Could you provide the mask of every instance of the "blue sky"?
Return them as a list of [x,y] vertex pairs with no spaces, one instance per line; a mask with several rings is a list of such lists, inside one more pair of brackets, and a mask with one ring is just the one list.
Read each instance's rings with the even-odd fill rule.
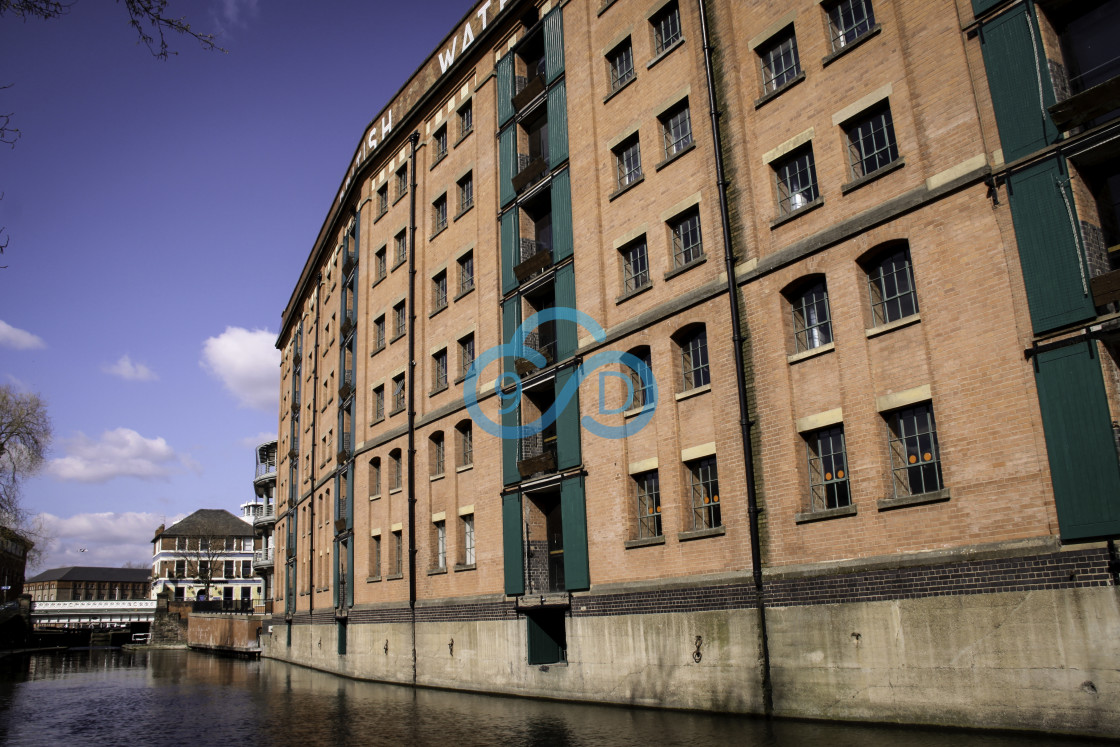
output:
[[426,0],[422,3],[272,0],[171,0],[167,14],[186,17],[197,31],[216,32],[227,53],[204,52],[189,38],[169,37],[175,56],[159,62],[137,40],[122,4],[78,0],[68,16],[48,21],[0,20],[0,86],[0,109],[23,134],[12,150],[0,145],[0,224],[10,238],[0,269],[0,382],[40,393],[47,401],[56,436],[44,473],[25,484],[24,504],[44,518],[54,538],[41,568],[149,562],[153,530],[201,507],[233,511],[252,496],[253,445],[276,434],[279,356],[274,347],[280,316],[366,125],[473,4],[462,0]]

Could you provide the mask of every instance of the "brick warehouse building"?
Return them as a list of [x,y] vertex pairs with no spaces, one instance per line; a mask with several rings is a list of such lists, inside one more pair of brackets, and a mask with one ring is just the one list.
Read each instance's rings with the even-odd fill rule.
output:
[[1120,613],[1111,538],[1120,533],[1120,463],[1117,458],[1116,279],[1108,248],[1118,246],[1117,61],[1111,58],[1120,3],[864,0],[795,3],[664,0],[489,1],[476,4],[363,132],[352,162],[284,312],[273,628],[264,655],[362,678],[506,693],[795,716],[1119,734]]

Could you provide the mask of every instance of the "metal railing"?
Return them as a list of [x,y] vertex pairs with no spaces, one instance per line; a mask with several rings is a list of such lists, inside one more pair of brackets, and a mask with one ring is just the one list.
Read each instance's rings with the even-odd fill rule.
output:
[[545,357],[548,366],[556,361],[556,349],[557,343],[554,335],[547,332],[543,333],[541,329],[537,329],[526,334],[524,342],[526,347],[536,351]]
[[262,550],[258,550],[254,552],[253,566],[259,566],[272,565],[274,561],[274,548],[267,548]]
[[256,465],[255,477],[258,478],[276,473],[276,465],[274,461],[269,463],[261,463]]
[[213,612],[244,614],[251,614],[255,608],[251,599],[220,599],[216,600],[196,601],[192,602],[192,612],[198,613]]
[[254,523],[269,521],[274,520],[276,516],[276,509],[275,504],[266,504],[257,512],[253,515]]

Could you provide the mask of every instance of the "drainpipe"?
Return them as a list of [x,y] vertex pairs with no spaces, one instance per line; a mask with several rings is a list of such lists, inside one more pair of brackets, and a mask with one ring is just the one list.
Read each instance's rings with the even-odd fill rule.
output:
[[763,705],[764,715],[771,716],[773,712],[773,698],[765,607],[765,599],[762,569],[761,547],[751,431],[752,425],[746,393],[746,379],[743,351],[744,339],[740,322],[740,309],[733,256],[727,193],[727,182],[725,178],[719,122],[720,113],[717,107],[712,58],[712,51],[707,24],[704,0],[698,0],[698,5],[703,45],[708,96],[719,198],[728,293],[730,308],[743,455],[745,468],[752,569],[758,614]]
[[416,319],[415,302],[416,256],[415,252],[417,179],[416,174],[416,153],[420,135],[415,131],[409,135],[411,183],[409,213],[409,238],[408,297],[407,301],[408,319],[408,364],[406,376],[407,416],[407,442],[408,548],[409,600],[412,646],[412,682],[416,683],[416,621],[415,617],[416,589],[416,532],[415,528],[416,514],[415,479],[416,454],[415,441],[415,387],[416,383],[415,346]]

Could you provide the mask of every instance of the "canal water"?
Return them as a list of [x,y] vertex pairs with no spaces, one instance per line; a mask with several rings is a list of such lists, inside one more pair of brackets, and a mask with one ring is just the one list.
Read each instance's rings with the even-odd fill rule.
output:
[[877,747],[881,745],[917,745],[921,747],[1002,747],[1080,743],[1071,741],[943,730],[879,727],[833,723],[767,721],[756,718],[565,703],[421,689],[351,680],[270,660],[249,661],[184,651],[130,652],[105,648],[0,659],[0,745],[82,747],[89,745],[166,745],[170,747],[217,744],[221,747],[351,745],[523,746],[676,745],[826,745],[830,747]]

